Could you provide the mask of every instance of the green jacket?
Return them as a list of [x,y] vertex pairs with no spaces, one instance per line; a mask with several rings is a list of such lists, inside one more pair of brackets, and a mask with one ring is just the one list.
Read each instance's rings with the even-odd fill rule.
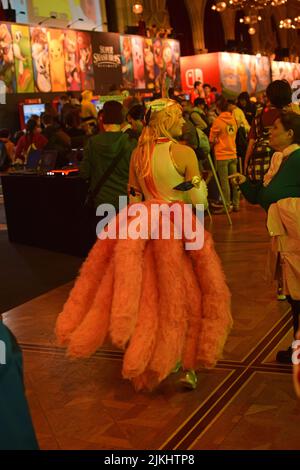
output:
[[14,337],[8,328],[0,321],[0,345],[1,349],[0,354],[0,450],[37,450],[38,446],[31,420],[25,394],[23,379],[23,375],[22,354]]
[[262,183],[252,183],[248,180],[239,186],[243,194],[248,201],[253,204],[260,204],[267,212],[270,205],[282,199],[290,197],[300,197],[300,150],[295,150],[282,165],[278,172],[265,188]]
[[118,208],[118,199],[120,195],[127,196],[127,186],[128,182],[130,161],[132,152],[137,145],[137,141],[128,137],[127,133],[117,132],[104,132],[90,138],[84,150],[84,156],[80,168],[80,177],[90,180],[90,189],[93,190],[96,186],[114,158],[122,152],[123,156],[110,176],[100,190],[95,199],[95,207],[101,204],[106,203],[112,204],[116,208]]

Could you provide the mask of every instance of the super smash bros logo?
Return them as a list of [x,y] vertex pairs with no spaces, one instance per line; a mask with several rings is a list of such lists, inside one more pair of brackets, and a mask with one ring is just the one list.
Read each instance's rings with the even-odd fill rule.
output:
[[93,62],[95,66],[99,68],[103,67],[108,68],[117,68],[120,64],[121,66],[121,61],[120,54],[116,54],[115,55],[113,46],[101,46],[100,44],[99,48],[99,52],[93,54]]

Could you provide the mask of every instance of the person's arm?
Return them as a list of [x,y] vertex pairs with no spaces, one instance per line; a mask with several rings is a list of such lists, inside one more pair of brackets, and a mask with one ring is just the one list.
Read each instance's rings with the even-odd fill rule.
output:
[[255,140],[251,138],[250,137],[249,141],[245,157],[244,164],[244,170],[243,168],[244,174],[246,174],[246,172],[251,155],[252,155],[255,144]]
[[262,183],[253,183],[249,180],[246,177],[246,176],[239,173],[234,173],[228,177],[232,184],[239,187],[247,201],[252,204],[259,204],[259,194],[262,188]]
[[253,152],[255,144],[257,138],[256,129],[257,126],[255,120],[256,122],[255,118],[252,123],[248,137],[249,140],[244,162],[244,166],[243,170],[245,175],[246,173],[247,167],[249,163],[250,158]]
[[135,157],[135,152],[133,152],[130,163],[129,175],[128,190],[129,204],[134,203],[141,202],[143,198],[143,193],[138,179],[136,175],[134,163],[135,161],[134,155]]
[[220,130],[218,126],[217,121],[214,121],[214,122],[210,130],[209,141],[211,145],[212,146],[218,142],[218,137],[220,133]]
[[238,127],[244,127],[246,132],[246,134],[248,134],[250,130],[250,126],[247,120],[246,119],[244,112],[239,108],[238,107],[233,110],[233,115],[237,123]]
[[250,130],[250,126],[247,120],[243,111],[241,109],[241,123],[245,129],[247,134],[248,134]]
[[185,181],[191,181],[194,177],[198,178],[198,182],[197,186],[192,189],[188,190],[189,198],[194,206],[197,204],[203,204],[206,208],[208,204],[207,199],[207,189],[206,184],[201,175],[197,158],[195,152],[189,147],[178,144],[173,144],[170,150],[172,153],[172,158],[180,171],[181,169],[183,174],[184,172]]
[[189,181],[196,177],[200,178],[199,184],[194,188],[188,191],[190,200],[195,207],[198,204],[203,204],[206,209],[208,205],[207,197],[208,195],[207,187],[205,182],[202,178],[199,168],[198,161],[195,152],[191,149],[187,149],[190,155],[186,154],[186,159],[185,180]]

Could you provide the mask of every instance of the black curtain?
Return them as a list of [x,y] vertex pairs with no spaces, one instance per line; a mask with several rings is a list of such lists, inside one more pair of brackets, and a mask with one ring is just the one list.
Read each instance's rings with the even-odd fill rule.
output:
[[181,56],[194,55],[194,50],[193,39],[190,21],[188,12],[186,8],[184,0],[167,0],[167,7],[169,12],[170,20],[171,27],[173,28],[173,37],[180,41],[181,49]]
[[240,10],[236,12],[235,25],[235,33],[237,52],[241,53],[245,53],[252,54],[252,45],[251,38],[248,31],[249,27],[249,25],[240,22],[240,18],[244,18],[245,14],[244,10]]
[[118,28],[117,15],[116,9],[115,0],[105,0],[106,12],[107,16],[108,30],[110,32],[118,32]]
[[208,52],[216,52],[225,50],[225,38],[223,26],[221,17],[219,13],[211,9],[212,6],[215,2],[215,0],[207,0],[204,17],[204,30],[205,46]]

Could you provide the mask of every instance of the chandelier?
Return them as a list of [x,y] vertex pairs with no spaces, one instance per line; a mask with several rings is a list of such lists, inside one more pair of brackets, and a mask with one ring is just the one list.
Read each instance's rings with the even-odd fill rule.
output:
[[287,3],[287,0],[227,0],[225,1],[218,1],[212,6],[212,10],[216,10],[217,12],[221,12],[228,8],[240,10],[246,8],[258,10],[264,9],[264,8],[269,6],[276,7]]
[[139,15],[141,15],[143,12],[143,3],[141,1],[137,0],[133,2],[132,10],[134,14]]
[[300,29],[300,16],[298,16],[293,19],[289,18],[288,18],[281,20],[279,24],[279,28],[292,29]]
[[276,7],[285,4],[288,0],[225,0],[221,1],[218,1],[210,7],[217,12],[223,12],[228,8],[238,10],[248,9],[249,13],[239,20],[241,24],[242,23],[249,25],[248,31],[250,35],[254,35],[256,32],[255,25],[262,20],[262,16],[258,12],[266,7]]

